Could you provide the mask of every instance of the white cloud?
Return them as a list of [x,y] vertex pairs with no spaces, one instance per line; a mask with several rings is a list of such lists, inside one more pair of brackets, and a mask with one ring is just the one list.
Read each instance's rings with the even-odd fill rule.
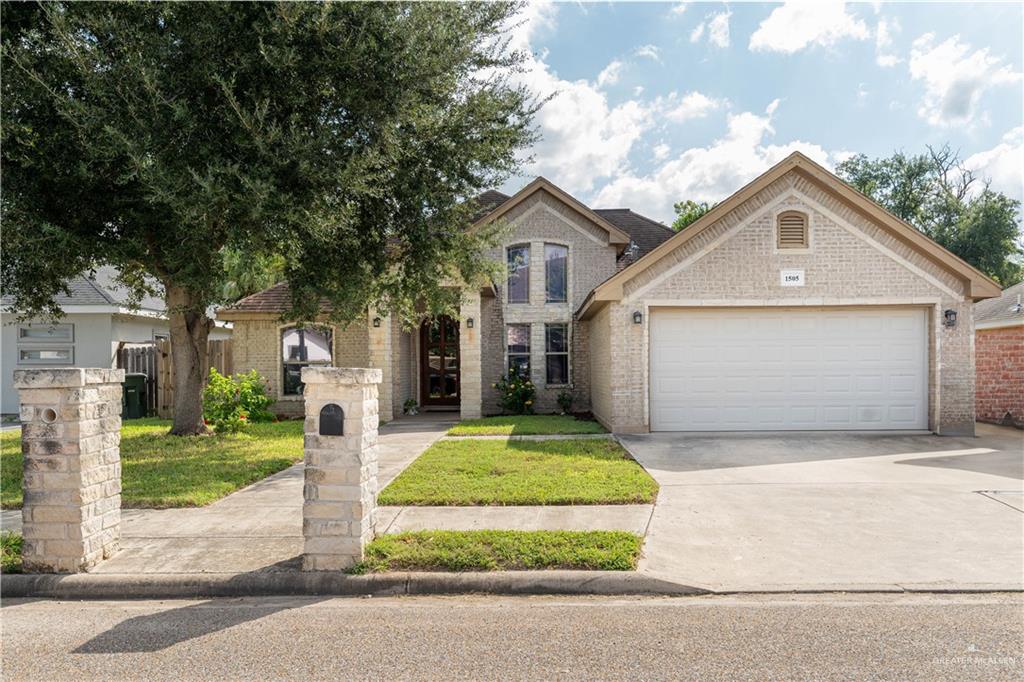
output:
[[661,59],[660,60],[659,48],[654,45],[649,44],[638,47],[633,54],[638,57],[644,57],[660,63]]
[[974,122],[982,94],[991,87],[1016,82],[1021,78],[1003,58],[992,56],[987,48],[981,48],[972,52],[969,44],[960,42],[958,34],[936,45],[934,34],[928,33],[915,40],[912,47],[909,66],[911,77],[924,82],[925,92],[921,105],[918,110],[919,115],[934,126],[970,125]]
[[635,86],[633,92],[635,97],[638,97],[643,94],[644,90],[644,86]]
[[751,37],[749,45],[750,50],[774,51],[791,54],[812,45],[829,47],[846,37],[861,40],[869,38],[869,31],[864,22],[846,11],[845,3],[831,1],[810,3],[799,0],[790,0],[780,7],[774,9],[768,17],[762,21]]
[[681,2],[674,5],[670,11],[670,15],[678,16],[684,14],[687,8],[688,3],[684,2]]
[[964,165],[973,171],[982,181],[990,181],[993,190],[1002,192],[1018,200],[1024,199],[1024,137],[1024,126],[1019,126],[1005,134],[998,145],[989,150],[974,154],[965,160]]
[[[534,159],[527,168],[527,173],[546,175],[569,192],[577,193],[591,191],[596,183],[625,169],[628,155],[634,146],[655,123],[651,104],[637,100],[628,100],[612,106],[597,83],[582,80],[570,81],[560,78],[546,62],[543,55],[534,54],[531,45],[543,31],[552,29],[556,26],[558,5],[546,1],[529,3],[524,9],[510,37],[510,45],[529,53],[522,72],[515,77],[538,97],[554,96],[543,105],[535,119],[542,139],[529,151]],[[605,83],[612,74],[613,70],[605,75]]]
[[667,144],[662,143],[655,146],[652,150],[653,156],[655,160],[659,161],[663,160],[668,157],[671,149]]
[[893,40],[893,33],[900,31],[900,25],[897,19],[888,20],[883,18],[879,20],[876,30],[876,62],[879,66],[886,67],[890,67],[894,66],[903,60],[893,54],[889,53]]
[[692,91],[680,96],[676,92],[671,93],[668,97],[658,101],[657,105],[664,110],[664,117],[675,122],[682,122],[692,119],[705,117],[712,111],[722,106],[723,101],[712,98],[696,91]]
[[623,64],[620,60],[613,60],[600,72],[597,78],[597,83],[598,87],[603,87],[606,85],[616,84],[620,77]]
[[689,39],[693,43],[697,43],[706,35],[709,43],[717,47],[724,48],[729,46],[730,40],[729,20],[731,16],[731,10],[720,13],[707,15],[704,20],[691,31]]
[[766,144],[766,139],[775,133],[770,120],[780,104],[776,99],[760,114],[745,112],[728,116],[726,133],[706,147],[691,148],[664,162],[647,175],[622,174],[599,191],[592,204],[596,206],[629,205],[656,218],[667,222],[673,219],[673,204],[684,199],[719,202],[792,152],[798,150],[829,167],[833,165],[833,157],[820,146],[800,141],[794,141],[781,145]]

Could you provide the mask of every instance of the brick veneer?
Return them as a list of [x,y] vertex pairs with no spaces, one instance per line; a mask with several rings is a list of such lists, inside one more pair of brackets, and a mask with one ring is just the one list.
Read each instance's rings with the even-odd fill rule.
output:
[[1001,424],[1008,421],[1024,429],[1024,324],[1009,327],[977,330],[975,345],[976,371],[976,404],[977,420]]

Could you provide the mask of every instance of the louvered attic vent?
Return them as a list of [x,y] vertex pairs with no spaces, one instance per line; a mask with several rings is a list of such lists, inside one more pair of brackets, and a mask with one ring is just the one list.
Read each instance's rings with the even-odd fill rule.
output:
[[808,220],[805,214],[794,211],[788,211],[779,214],[778,219],[777,232],[778,236],[777,245],[779,249],[803,249],[808,248]]

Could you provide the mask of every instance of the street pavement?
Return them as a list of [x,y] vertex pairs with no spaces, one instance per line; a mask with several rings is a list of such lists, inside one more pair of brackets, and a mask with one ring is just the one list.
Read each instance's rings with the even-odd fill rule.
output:
[[5,600],[1,610],[3,634],[3,680],[55,680],[418,679],[815,679],[1020,680],[1024,675],[1024,598],[1019,594],[955,595],[860,595],[792,595],[631,599],[528,597],[516,598],[450,597],[348,599],[282,598],[176,602],[68,602]]

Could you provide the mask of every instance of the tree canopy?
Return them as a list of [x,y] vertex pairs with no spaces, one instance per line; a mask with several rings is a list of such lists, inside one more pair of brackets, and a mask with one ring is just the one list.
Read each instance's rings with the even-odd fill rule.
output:
[[370,305],[409,314],[421,299],[442,308],[454,305],[458,293],[444,284],[472,280],[486,268],[477,236],[464,229],[474,208],[467,199],[514,173],[535,134],[532,120],[537,104],[512,78],[524,56],[510,50],[504,33],[518,8],[516,3],[153,3],[2,3],[2,138],[3,288],[24,316],[60,315],[54,300],[72,277],[104,263],[118,267],[124,284],[138,292],[155,279],[167,300],[176,370],[175,434],[202,431],[199,398],[209,324],[206,311],[249,274],[270,268],[290,283],[293,320],[315,319],[325,298],[339,320],[355,319]]
[[700,218],[716,206],[717,202],[710,203],[705,201],[699,202],[688,199],[674,204],[674,209],[677,216],[671,226],[675,231],[679,232]]
[[887,158],[870,159],[863,153],[852,157],[835,168],[838,176],[888,210],[1006,287],[1020,281],[1024,275],[1020,223],[1020,202],[992,189],[977,178],[947,145],[937,150],[930,147],[926,153],[911,156],[898,152]]

